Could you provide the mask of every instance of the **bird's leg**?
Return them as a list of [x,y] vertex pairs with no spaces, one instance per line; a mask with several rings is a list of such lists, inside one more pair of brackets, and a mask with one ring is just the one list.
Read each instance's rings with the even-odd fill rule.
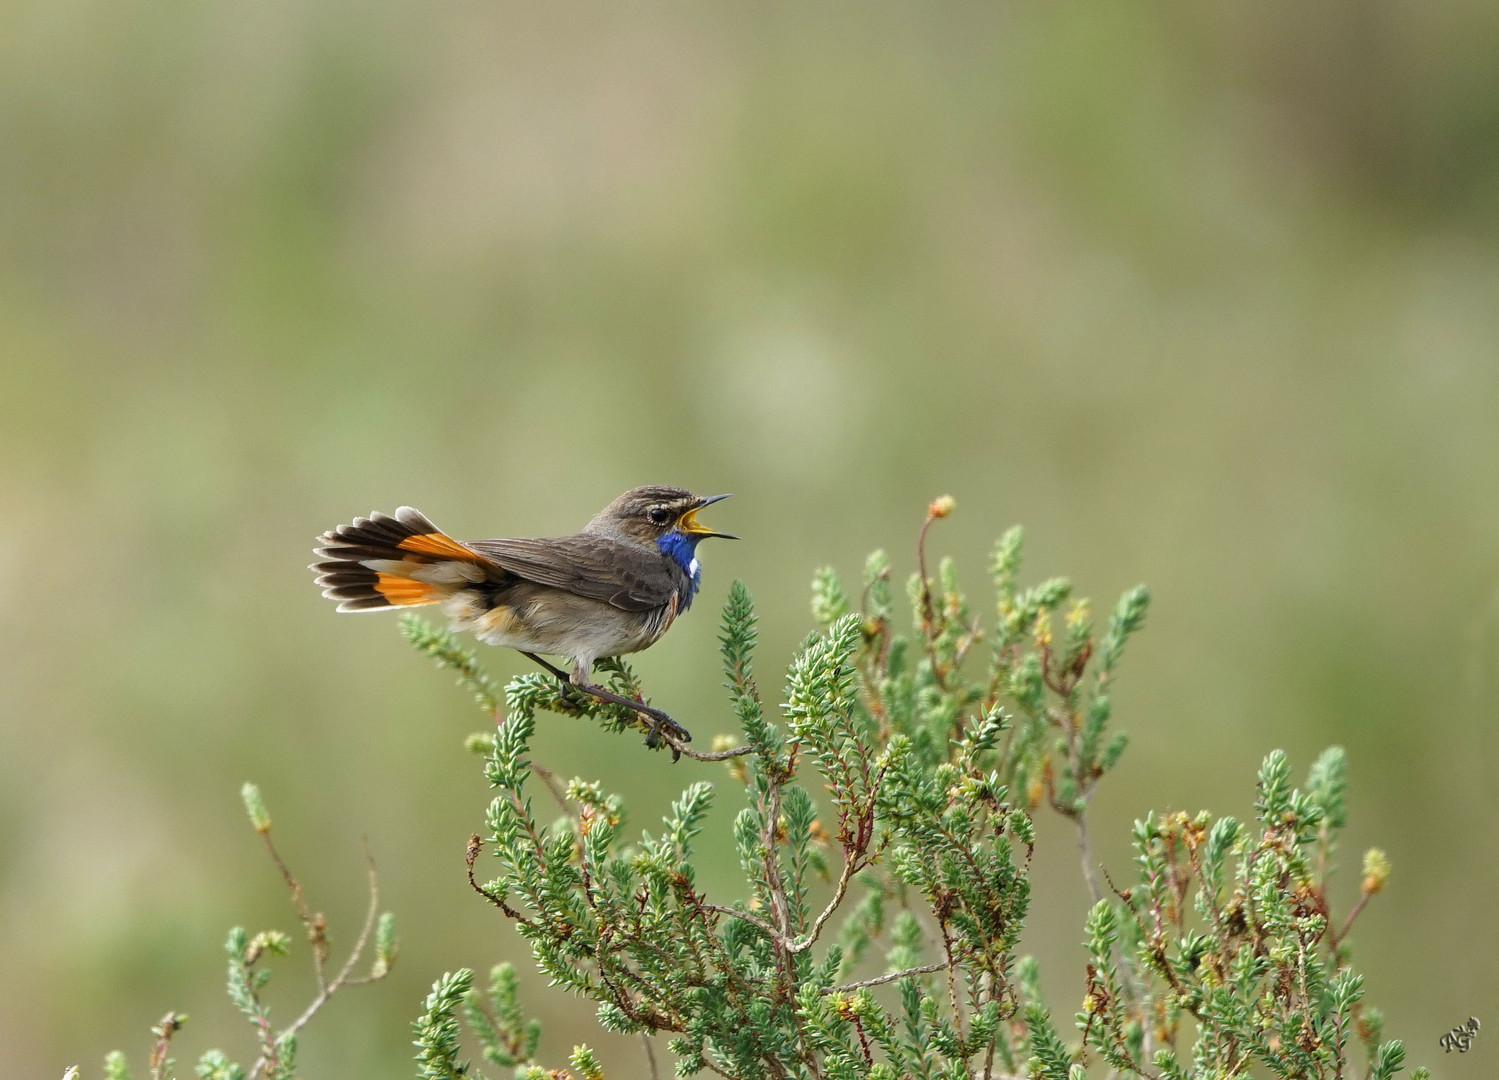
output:
[[691,742],[691,734],[666,712],[614,693],[590,681],[588,677],[589,673],[580,666],[575,668],[570,678],[573,687],[598,699],[626,707],[650,719],[651,725],[645,744],[653,748],[659,744],[662,731],[666,730],[680,742]]
[[568,673],[535,653],[522,651],[522,655],[532,660],[549,671],[565,684],[570,684],[571,680]]
[[573,682],[567,672],[534,653],[522,651],[522,655],[531,659],[556,676],[561,684],[561,692],[564,699],[568,697],[573,688]]

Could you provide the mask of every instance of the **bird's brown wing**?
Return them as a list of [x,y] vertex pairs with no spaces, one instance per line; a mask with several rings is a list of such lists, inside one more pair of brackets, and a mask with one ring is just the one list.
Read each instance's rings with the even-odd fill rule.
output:
[[465,546],[517,577],[607,603],[627,611],[645,611],[666,605],[679,586],[670,560],[647,547],[591,536],[576,536],[536,539],[508,538],[465,542]]

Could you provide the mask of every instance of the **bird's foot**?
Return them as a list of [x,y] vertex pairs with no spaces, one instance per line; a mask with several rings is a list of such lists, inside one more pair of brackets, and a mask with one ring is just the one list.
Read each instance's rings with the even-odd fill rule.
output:
[[[684,743],[691,741],[691,733],[663,711],[641,704],[637,709],[644,715],[650,718],[651,724],[646,740],[646,745],[651,748],[659,747],[664,732],[676,741]],[[679,751],[674,751],[674,758],[679,756]]]
[[650,726],[645,745],[652,748],[659,746],[664,736],[671,745],[674,761],[680,758],[680,744],[690,742],[691,734],[666,713],[635,699],[622,696],[595,684],[580,681],[575,678],[572,684],[573,689],[597,699],[625,707],[650,720]]

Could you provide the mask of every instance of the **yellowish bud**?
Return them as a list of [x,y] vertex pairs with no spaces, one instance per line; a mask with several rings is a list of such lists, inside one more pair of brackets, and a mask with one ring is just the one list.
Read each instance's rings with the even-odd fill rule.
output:
[[[745,758],[741,757],[727,759],[728,770],[733,778],[740,783],[746,783],[748,778],[745,763]],[[730,735],[722,733],[714,736],[711,747],[714,752],[720,752],[731,749],[737,745],[737,741]]]
[[1372,848],[1365,852],[1363,860],[1363,872],[1362,891],[1366,894],[1373,894],[1382,890],[1387,882],[1391,871],[1391,865],[1385,852],[1377,848]]
[[484,732],[475,732],[467,736],[464,741],[465,749],[470,753],[477,755],[487,755],[492,753],[495,745],[495,737],[492,733]]

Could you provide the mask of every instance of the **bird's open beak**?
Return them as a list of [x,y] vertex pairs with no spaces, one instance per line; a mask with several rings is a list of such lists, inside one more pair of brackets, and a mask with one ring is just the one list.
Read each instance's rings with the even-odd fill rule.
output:
[[697,512],[707,506],[730,497],[729,493],[701,498],[696,506],[681,517],[678,527],[686,535],[703,538],[708,537],[715,537],[729,539],[740,539],[735,535],[710,530],[702,526],[696,519]]

